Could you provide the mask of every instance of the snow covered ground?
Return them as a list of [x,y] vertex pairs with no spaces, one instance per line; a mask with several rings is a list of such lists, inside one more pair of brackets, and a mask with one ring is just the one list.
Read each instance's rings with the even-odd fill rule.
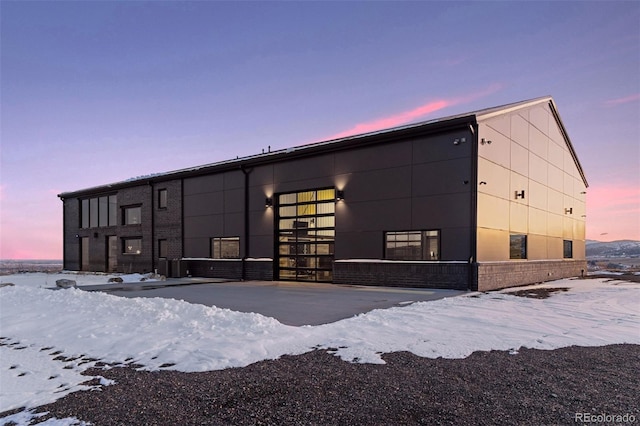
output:
[[[89,379],[80,372],[96,364],[96,360],[116,364],[137,363],[150,370],[169,369],[184,371],[202,371],[244,366],[257,361],[277,358],[285,354],[300,354],[316,348],[329,348],[346,361],[382,363],[381,354],[396,351],[409,351],[424,357],[462,358],[478,350],[507,350],[516,355],[519,348],[554,349],[573,345],[594,346],[621,343],[640,344],[640,284],[610,279],[568,279],[517,289],[566,288],[570,290],[554,292],[547,300],[508,295],[516,289],[487,293],[469,293],[455,297],[374,311],[330,324],[296,327],[282,324],[273,318],[162,298],[123,298],[107,294],[76,289],[50,290],[61,277],[75,279],[79,286],[106,282],[109,276],[30,273],[0,276],[0,283],[14,283],[0,289],[0,412],[21,407],[33,408],[53,401],[71,392],[94,389],[81,383]],[[45,424],[73,424],[74,419],[63,419]],[[10,418],[18,421],[31,415],[26,412]],[[138,281],[140,276],[125,276],[125,281]]]

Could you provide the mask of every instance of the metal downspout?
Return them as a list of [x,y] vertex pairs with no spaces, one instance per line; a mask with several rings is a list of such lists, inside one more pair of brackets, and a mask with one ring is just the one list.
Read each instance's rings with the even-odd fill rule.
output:
[[155,188],[152,182],[149,180],[149,185],[151,189],[151,249],[151,272],[156,273],[156,261],[155,250],[156,246],[155,233],[155,222],[156,206],[154,202],[154,196]]
[[471,188],[470,201],[471,205],[470,212],[470,224],[471,228],[470,237],[470,252],[469,267],[468,290],[478,291],[478,274],[477,251],[477,225],[478,205],[477,201],[478,185],[478,132],[479,130],[477,121],[469,124],[472,135],[471,156]]
[[66,227],[67,229],[66,218],[66,214],[67,216],[66,210],[65,199],[61,197],[60,199],[61,199],[63,206],[63,254],[62,252],[63,258],[63,270],[68,270],[67,265],[67,258],[66,254],[67,240]]
[[242,281],[246,281],[247,275],[246,266],[246,262],[250,252],[250,223],[249,208],[250,204],[249,195],[249,175],[253,170],[253,168],[246,169],[242,164],[240,168],[243,173],[245,178],[244,183],[244,245],[243,256],[241,262],[241,277]]

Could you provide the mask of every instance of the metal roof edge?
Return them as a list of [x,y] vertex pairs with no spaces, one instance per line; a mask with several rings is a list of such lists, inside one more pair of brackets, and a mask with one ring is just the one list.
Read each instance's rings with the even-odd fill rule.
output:
[[217,172],[227,171],[301,157],[326,152],[332,152],[359,146],[363,146],[388,142],[404,137],[408,134],[423,134],[440,132],[446,129],[462,126],[470,122],[475,123],[475,115],[467,113],[417,123],[334,139],[307,144],[238,158],[165,172],[150,174],[108,184],[100,185],[73,191],[63,192],[57,195],[60,199],[70,198],[100,192],[104,193],[143,184],[148,184]]
[[512,112],[521,109],[530,107],[538,104],[545,103],[552,101],[552,96],[544,96],[540,97],[531,99],[489,108],[477,111],[475,113],[479,120],[484,120],[495,116],[504,114]]
[[562,133],[564,139],[567,144],[570,153],[585,185],[587,189],[589,186],[586,176],[570,138],[562,121],[554,101],[551,97],[549,100],[549,105],[555,120],[558,126]]
[[584,172],[558,113],[551,95],[508,104],[404,125],[390,128],[302,145],[228,160],[165,172],[150,174],[108,184],[60,193],[58,197],[62,199],[96,193],[104,193],[143,184],[150,184],[170,180],[196,176],[215,172],[219,172],[248,167],[312,155],[317,153],[337,151],[354,147],[388,142],[404,137],[409,134],[427,134],[441,131],[470,123],[475,125],[478,121],[542,103],[548,103],[561,130],[580,173],[586,186],[588,186]]

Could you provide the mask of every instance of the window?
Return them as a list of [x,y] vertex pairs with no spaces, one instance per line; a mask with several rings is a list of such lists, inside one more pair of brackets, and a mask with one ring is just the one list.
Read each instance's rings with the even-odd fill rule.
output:
[[80,224],[81,228],[105,227],[117,225],[117,199],[116,195],[111,195],[107,196],[104,196],[80,200]]
[[158,242],[158,257],[162,259],[163,259],[167,258],[167,240],[165,239],[159,239]]
[[158,208],[161,209],[166,209],[167,207],[167,195],[168,197],[167,189],[159,189],[158,192]]
[[519,234],[511,234],[510,237],[510,259],[527,259],[527,236]]
[[239,237],[215,237],[211,239],[211,257],[215,259],[236,259],[240,257],[240,241]]
[[395,260],[439,260],[439,230],[429,230],[427,231],[394,231],[385,233],[385,258]]
[[125,238],[121,241],[123,241],[123,254],[128,254],[137,255],[141,254],[142,250],[142,240],[139,236],[134,238]]
[[109,211],[108,197],[104,196],[105,197],[99,197],[98,200],[99,207],[98,214],[98,226],[103,227],[108,226],[108,209]]
[[563,257],[566,258],[573,258],[573,245],[571,240],[564,240],[563,243]]
[[141,224],[141,206],[132,206],[128,207],[123,207],[123,221],[124,225],[128,225]]
[[93,228],[98,226],[98,198],[91,198],[89,201],[89,226]]
[[109,206],[108,211],[109,218],[108,219],[108,225],[111,226],[116,226],[117,224],[117,200],[116,195],[110,195],[108,198],[108,202]]
[[81,228],[89,228],[89,199],[83,199],[85,200],[81,200]]

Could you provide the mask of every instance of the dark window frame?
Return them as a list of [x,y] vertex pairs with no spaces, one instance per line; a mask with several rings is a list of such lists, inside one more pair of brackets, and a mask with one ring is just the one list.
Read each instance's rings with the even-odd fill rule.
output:
[[[142,223],[142,204],[135,204],[133,205],[122,206],[122,223],[124,226],[141,225]],[[139,212],[138,218],[138,222],[131,222],[131,218],[128,214],[132,210],[137,209]]]
[[573,257],[573,241],[571,240],[563,240],[563,258],[568,259],[572,259]]
[[[215,259],[240,259],[240,236],[231,236],[227,237],[210,237],[210,258]],[[230,255],[225,255],[225,252],[229,253],[228,247],[231,246],[233,249],[233,253]],[[224,250],[224,245],[228,246],[227,247],[227,251]]]
[[[122,254],[125,255],[138,256],[142,254],[142,237],[136,236],[134,237],[122,237]],[[137,242],[139,245],[139,250],[134,250],[138,247],[131,245],[130,242]]]
[[89,198],[79,199],[80,213],[79,227],[82,229],[101,228],[117,226],[117,194],[107,194]]
[[[409,261],[441,261],[441,236],[442,234],[440,229],[423,229],[419,230],[383,231],[383,243],[384,259],[390,260]],[[431,243],[435,239],[436,246],[434,251]],[[409,248],[413,246],[417,248],[412,250]],[[394,247],[390,247],[394,243],[396,243]],[[409,253],[413,251],[413,256]],[[389,237],[395,237],[393,240]],[[398,253],[394,253],[390,250],[392,250]]]
[[167,239],[158,239],[158,258],[161,259],[166,259],[168,254],[168,246]]
[[158,189],[157,194],[157,207],[159,210],[163,210],[167,209],[168,205],[168,190],[165,188],[160,188],[162,189]]
[[510,234],[509,247],[509,258],[513,260],[524,260],[528,258],[528,239],[526,234]]

